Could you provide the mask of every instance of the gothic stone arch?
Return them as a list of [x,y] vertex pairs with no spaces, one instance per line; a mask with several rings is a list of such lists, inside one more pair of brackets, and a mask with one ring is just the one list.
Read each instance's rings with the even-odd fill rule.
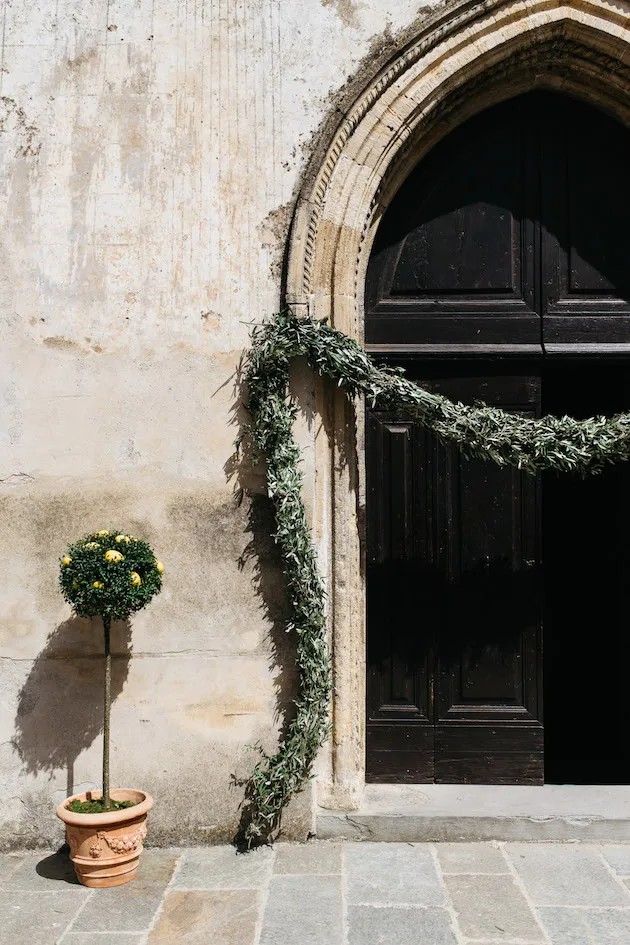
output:
[[[361,342],[365,272],[371,247],[381,216],[412,166],[444,135],[467,117],[495,103],[534,88],[552,88],[586,99],[630,125],[630,1],[585,0],[561,3],[548,0],[464,0],[434,13],[411,43],[397,53],[358,98],[336,130],[312,184],[300,196],[290,239],[286,291],[287,301],[305,306],[312,317],[328,319],[334,326]],[[362,547],[362,511],[364,507],[362,421],[342,395],[332,397],[320,389],[318,409],[326,421],[315,441],[313,527],[329,594],[329,615],[334,668],[333,735],[319,772],[319,803],[331,808],[351,810],[359,806],[364,784],[365,712],[365,610]]]

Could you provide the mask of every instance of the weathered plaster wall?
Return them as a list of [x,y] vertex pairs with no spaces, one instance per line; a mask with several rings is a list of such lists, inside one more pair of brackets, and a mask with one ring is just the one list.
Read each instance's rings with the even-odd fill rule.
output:
[[[251,322],[276,308],[280,295],[282,258],[293,204],[307,161],[339,90],[359,67],[368,71],[421,13],[417,0],[3,0],[0,4],[0,239],[1,396],[0,460],[0,845],[48,844],[62,836],[52,810],[67,791],[98,785],[100,757],[99,633],[87,623],[73,619],[56,590],[57,560],[69,538],[112,523],[149,538],[168,567],[164,591],[146,612],[116,631],[113,772],[118,783],[146,788],[156,796],[152,842],[210,842],[232,836],[243,789],[231,786],[231,775],[246,776],[256,757],[243,746],[259,740],[271,749],[293,686],[291,648],[282,627],[282,584],[269,530],[261,470],[238,466],[231,446],[238,428],[236,368]],[[306,791],[285,822],[289,835],[304,836],[310,826],[310,794]],[[233,495],[241,486],[247,491],[240,506]]]

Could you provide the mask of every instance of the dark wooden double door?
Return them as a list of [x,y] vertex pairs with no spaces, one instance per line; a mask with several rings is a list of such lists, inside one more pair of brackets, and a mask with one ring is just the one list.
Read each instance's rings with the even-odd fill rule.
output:
[[[368,692],[367,777],[370,781],[513,783],[630,781],[630,723],[627,693],[630,621],[628,552],[630,477],[624,465],[589,480],[551,474],[535,477],[479,460],[468,460],[404,415],[372,410],[366,419]],[[385,216],[371,257],[366,290],[366,344],[381,359],[404,365],[409,376],[457,401],[482,401],[535,417],[544,412],[587,416],[630,408],[630,240],[628,232],[630,146],[628,133],[607,116],[560,96],[534,93],[493,109],[462,126],[415,169]]]

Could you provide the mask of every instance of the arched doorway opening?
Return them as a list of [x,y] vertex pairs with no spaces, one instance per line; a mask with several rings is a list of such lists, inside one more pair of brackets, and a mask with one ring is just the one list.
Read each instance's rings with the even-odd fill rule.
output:
[[[560,91],[592,103],[630,127],[630,27],[625,6],[615,7],[602,0],[549,4],[548,0],[485,0],[484,4],[459,0],[428,12],[412,38],[399,45],[388,61],[379,64],[370,80],[346,89],[305,172],[289,238],[284,293],[286,301],[308,316],[325,319],[361,344],[364,340],[364,290],[367,265],[380,222],[399,187],[415,165],[456,126],[489,106],[535,89]],[[331,739],[318,760],[317,797],[321,806],[336,810],[356,810],[361,804],[365,783],[366,735],[366,584],[364,424],[361,404],[349,405],[343,393],[334,394],[326,384],[315,385],[316,433],[305,482],[320,566],[326,582],[334,677]]]
[[[630,606],[630,564],[627,553],[629,469],[618,467],[589,482],[549,475],[536,479],[480,461],[466,461],[403,417],[372,410],[366,417],[367,599],[367,780],[376,782],[509,783],[630,783],[630,709],[623,694],[630,661],[626,627]],[[630,131],[597,108],[558,93],[539,91],[517,96],[464,121],[420,160],[393,198],[379,226],[366,272],[365,339],[367,349],[455,400],[481,400],[535,415],[548,412],[588,416],[630,408],[630,184]]]

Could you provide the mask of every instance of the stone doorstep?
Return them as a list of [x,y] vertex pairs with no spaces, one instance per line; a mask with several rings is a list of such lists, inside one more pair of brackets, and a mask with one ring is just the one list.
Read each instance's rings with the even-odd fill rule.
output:
[[505,840],[510,841],[552,841],[619,842],[630,843],[630,786],[571,785],[515,786],[429,784],[425,785],[366,785],[360,809],[348,812],[318,808],[316,815],[316,834],[319,839],[340,839],[408,842],[471,841]]

